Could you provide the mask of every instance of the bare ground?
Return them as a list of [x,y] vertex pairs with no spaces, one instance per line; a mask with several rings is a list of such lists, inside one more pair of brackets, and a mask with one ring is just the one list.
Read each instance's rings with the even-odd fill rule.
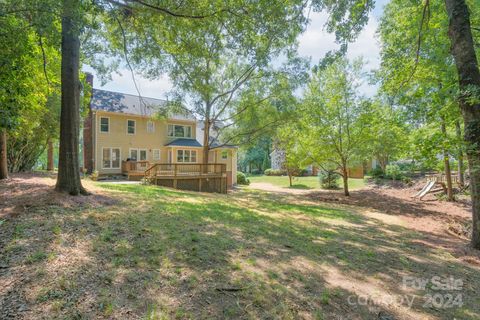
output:
[[[480,268],[478,251],[471,250],[463,236],[451,231],[450,224],[468,222],[470,215],[468,204],[411,200],[409,190],[370,188],[353,192],[349,199],[339,193],[271,188],[267,193],[251,193],[243,191],[227,196],[188,193],[148,192],[148,197],[102,188],[88,180],[83,183],[94,195],[86,197],[72,197],[53,192],[53,177],[24,174],[0,183],[0,257],[9,257],[4,261],[0,260],[0,319],[86,318],[91,319],[251,319],[454,319],[478,319],[480,311],[474,302],[480,293]],[[375,297],[394,298],[409,292],[398,285],[402,275],[413,275],[423,278],[433,274],[452,275],[465,281],[465,306],[457,313],[435,308],[426,310],[420,304],[409,308],[397,301],[389,302],[386,306],[349,304],[347,298]],[[160,201],[160,207],[152,207],[151,199]],[[181,214],[193,215],[193,223]],[[344,208],[354,213],[345,216]],[[333,209],[326,211],[318,203]],[[123,214],[127,206],[131,216]]]

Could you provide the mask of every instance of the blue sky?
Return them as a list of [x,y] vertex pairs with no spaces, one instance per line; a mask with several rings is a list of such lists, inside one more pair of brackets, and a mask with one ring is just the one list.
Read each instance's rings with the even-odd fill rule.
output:
[[[325,31],[323,26],[328,16],[324,13],[318,13],[310,12],[310,22],[305,32],[298,38],[299,46],[299,55],[312,58],[312,63],[316,63],[329,51],[338,47],[335,42],[335,36]],[[361,56],[363,57],[366,63],[366,71],[373,69],[378,67],[380,62],[379,53],[379,44],[375,35],[378,25],[379,19],[383,11],[383,6],[390,0],[379,0],[374,10],[370,16],[369,22],[361,33],[356,41],[349,46],[348,57],[352,59]],[[99,88],[107,90],[120,92],[137,95],[137,92],[133,83],[130,71],[126,69],[120,69],[117,74],[112,74],[112,80],[102,87],[98,78],[94,76],[94,88]],[[155,81],[147,80],[136,74],[135,78],[142,96],[156,98],[164,98],[172,86],[167,76],[165,76]],[[376,91],[376,87],[365,84],[361,89],[362,93],[368,96],[372,96]],[[84,70],[92,72],[95,76],[95,72],[90,68],[85,65]]]

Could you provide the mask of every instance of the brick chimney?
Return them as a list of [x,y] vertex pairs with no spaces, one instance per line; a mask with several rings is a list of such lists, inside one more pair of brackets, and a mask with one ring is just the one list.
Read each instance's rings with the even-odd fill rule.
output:
[[[87,116],[84,121],[83,132],[83,152],[84,168],[88,174],[93,173],[95,163],[94,154],[93,126],[94,125],[93,120],[92,108],[91,103],[91,96],[88,106],[88,112]],[[89,89],[90,89],[93,96],[93,74],[86,72],[86,81],[89,85]]]

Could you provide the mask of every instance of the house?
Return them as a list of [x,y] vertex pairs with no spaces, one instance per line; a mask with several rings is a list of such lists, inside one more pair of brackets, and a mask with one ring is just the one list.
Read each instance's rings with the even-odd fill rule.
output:
[[[270,154],[271,160],[271,168],[275,170],[280,170],[285,169],[286,153],[283,149],[279,148],[274,148]],[[348,168],[348,176],[351,178],[364,178],[365,172],[371,169],[376,167],[374,167],[375,163],[370,161],[362,165],[359,165]],[[316,166],[312,165],[308,165],[305,169],[306,169],[306,175],[313,175],[313,176],[317,175],[319,170]]]
[[203,186],[214,181],[215,174],[225,173],[226,187],[232,187],[236,182],[237,156],[237,147],[223,146],[211,147],[209,151],[209,166],[203,166],[203,145],[197,141],[197,121],[193,116],[177,115],[166,117],[160,117],[166,101],[97,89],[93,89],[88,115],[85,120],[83,132],[83,145],[84,166],[87,172],[97,171],[99,176],[112,175],[125,175],[131,180],[143,178],[147,174],[156,173],[156,177],[161,177],[162,181],[156,181],[160,184],[178,187],[177,183],[187,186],[183,189],[196,189],[199,184],[201,188],[203,178]]

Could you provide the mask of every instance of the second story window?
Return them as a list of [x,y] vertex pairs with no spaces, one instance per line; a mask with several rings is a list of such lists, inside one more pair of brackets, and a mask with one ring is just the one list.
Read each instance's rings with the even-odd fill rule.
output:
[[100,132],[104,133],[108,133],[109,131],[109,118],[105,117],[101,117],[100,120]]
[[147,120],[147,131],[148,133],[152,133],[155,132],[155,126],[153,121],[149,120],[148,122]]
[[127,134],[131,134],[131,135],[135,134],[135,120],[127,120]]
[[191,138],[192,136],[192,127],[190,126],[169,124],[168,127],[168,137],[187,138]]

